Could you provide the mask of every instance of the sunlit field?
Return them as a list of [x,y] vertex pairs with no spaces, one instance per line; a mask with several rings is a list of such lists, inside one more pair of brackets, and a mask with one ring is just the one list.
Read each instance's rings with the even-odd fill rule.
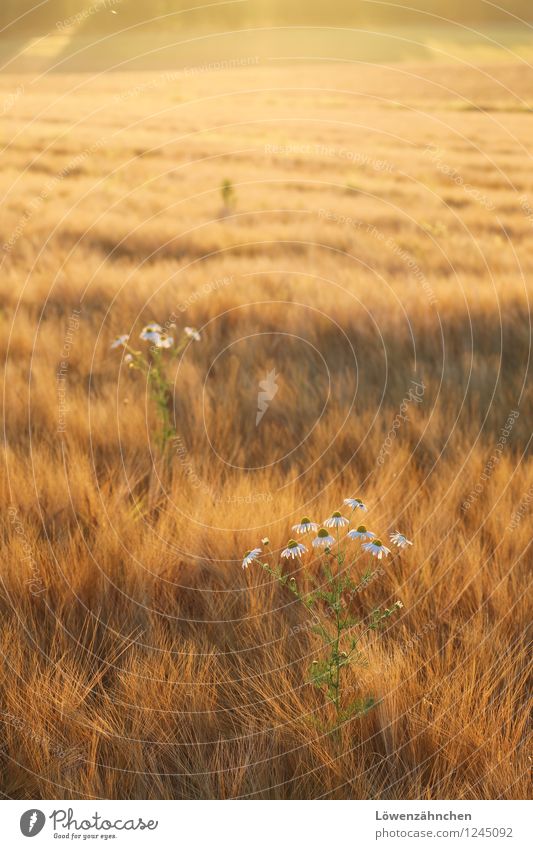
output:
[[[377,67],[363,62],[268,61],[252,53],[237,63],[200,61],[181,69],[82,74],[5,74],[0,78],[2,215],[0,307],[3,429],[0,644],[4,661],[0,686],[2,793],[11,798],[282,798],[432,799],[523,798],[529,794],[530,749],[527,723],[528,623],[533,465],[531,450],[530,300],[533,290],[533,175],[531,164],[533,70],[522,64],[415,63]],[[354,541],[344,567],[364,586],[348,602],[361,636],[361,660],[345,669],[347,694],[366,707],[337,724],[324,692],[310,683],[309,668],[322,657],[322,645],[294,594],[254,562],[242,569],[243,554],[258,546],[302,585],[320,571],[311,536],[297,537],[308,548],[302,559],[278,559],[304,515],[320,524],[335,509],[360,524],[343,501],[355,495],[369,507],[363,518],[393,552],[379,561]],[[126,348],[110,346],[120,333],[149,360],[149,346],[138,334],[152,321],[180,340],[186,326],[199,331],[168,364],[170,432],[163,448],[160,415],[144,371],[129,367]],[[403,603],[379,629],[365,630],[370,613]],[[397,550],[388,537],[399,528],[414,544]]]

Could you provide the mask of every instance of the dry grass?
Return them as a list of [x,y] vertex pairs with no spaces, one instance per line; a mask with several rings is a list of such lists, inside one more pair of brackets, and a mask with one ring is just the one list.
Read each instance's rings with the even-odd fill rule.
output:
[[[302,66],[164,78],[155,76],[50,77],[31,83],[5,114],[0,189],[2,196],[1,360],[4,408],[1,617],[2,792],[10,797],[209,798],[517,798],[528,794],[527,637],[532,495],[530,355],[531,225],[517,199],[533,192],[530,163],[531,115],[524,108],[532,74],[504,65],[497,72],[431,67]],[[343,726],[340,740],[319,732],[315,719],[324,713],[322,696],[305,682],[318,646],[309,630],[291,631],[304,618],[291,597],[253,568],[243,573],[239,558],[266,533],[278,547],[303,513],[322,518],[348,494],[361,494],[372,507],[368,522],[384,531],[399,526],[416,539],[412,552],[395,560],[355,603],[361,613],[401,598],[405,609],[366,644],[369,667],[352,671],[352,692],[381,698],[378,708]],[[137,332],[147,320],[170,321],[174,312],[178,323],[202,327],[202,342],[189,347],[176,371],[175,416],[182,449],[168,466],[157,456],[156,419],[140,376],[128,371],[108,345],[117,332]],[[426,384],[422,405],[412,404],[381,467],[375,463],[414,377]],[[254,427],[258,384],[273,367],[279,372],[279,391],[259,427]],[[225,178],[235,185],[236,208],[221,218],[220,186]],[[521,412],[500,452],[497,444],[512,409]],[[21,79],[2,77],[2,97],[15,90]],[[467,511],[461,505],[478,484],[481,490]],[[496,451],[493,471],[483,479],[485,465]]]

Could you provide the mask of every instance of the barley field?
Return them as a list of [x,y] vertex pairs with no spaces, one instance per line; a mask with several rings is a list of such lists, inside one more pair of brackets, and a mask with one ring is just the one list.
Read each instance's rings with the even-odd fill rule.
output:
[[[2,792],[6,798],[509,799],[529,796],[528,637],[533,492],[530,298],[533,293],[532,69],[524,63],[370,65],[366,62],[264,61],[252,57],[174,70],[0,75],[2,219],[0,308],[3,426],[0,644],[3,658],[0,684]],[[375,703],[328,732],[331,710],[307,672],[322,650],[300,604],[254,562],[243,570],[242,556],[267,536],[276,559],[303,515],[320,522],[352,495],[368,504],[365,522],[384,536],[399,528],[414,544],[381,561],[373,579],[349,603],[363,626],[373,608],[404,604],[382,629],[364,633],[364,662],[346,671],[352,697]],[[140,350],[142,326],[154,321],[178,334],[187,326],[199,329],[170,368],[172,437],[162,451],[158,415],[143,374],[128,367],[124,349],[109,347],[120,333]],[[285,573],[301,581],[317,567],[311,553],[284,563]],[[353,546],[352,575],[362,577],[373,558]],[[258,408],[262,381],[276,386]]]

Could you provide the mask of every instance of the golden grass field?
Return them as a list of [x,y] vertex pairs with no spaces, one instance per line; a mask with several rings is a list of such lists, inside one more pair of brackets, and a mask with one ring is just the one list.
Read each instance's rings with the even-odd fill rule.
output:
[[[0,693],[2,793],[10,798],[521,798],[529,794],[528,641],[533,463],[531,456],[530,309],[533,263],[532,70],[522,65],[485,66],[254,62],[241,67],[162,72],[1,77],[1,357],[4,423],[3,440],[0,643],[3,659]],[[257,568],[241,569],[242,555],[267,535],[278,553],[303,514],[320,521],[352,494],[368,502],[367,524],[386,534],[398,527],[414,540],[352,604],[364,623],[370,609],[402,600],[404,609],[364,642],[368,665],[349,672],[350,692],[379,699],[377,707],[327,735],[315,719],[326,714],[323,695],[308,683],[307,670],[320,648],[293,596]],[[137,334],[151,320],[199,327],[201,334],[175,366],[173,417],[178,437],[166,462],[157,443],[157,418],[141,375],[130,371],[111,343],[118,333]],[[280,389],[256,427],[258,385],[275,368]],[[234,201],[223,210],[220,187],[225,179],[233,183]],[[404,404],[414,380],[425,387],[421,401]],[[357,576],[368,564],[366,554],[350,567]]]

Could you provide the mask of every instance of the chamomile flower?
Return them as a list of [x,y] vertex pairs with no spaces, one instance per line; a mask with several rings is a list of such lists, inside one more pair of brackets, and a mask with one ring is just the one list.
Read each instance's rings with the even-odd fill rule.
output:
[[303,517],[300,523],[292,527],[292,530],[299,534],[304,534],[310,531],[316,531],[319,527],[317,523],[312,522],[308,517]]
[[366,506],[360,499],[356,498],[344,498],[344,504],[352,508],[352,510],[360,509],[366,512],[368,508]]
[[341,527],[349,524],[349,520],[341,515],[340,511],[335,511],[329,518],[324,521],[325,527]]
[[405,548],[414,544],[409,540],[402,534],[397,531],[393,532],[395,533],[390,534],[390,538],[392,542],[400,548]]
[[127,353],[124,357],[124,362],[128,364],[131,364],[133,361],[133,355],[129,353]]
[[261,548],[256,548],[245,553],[242,563],[242,567],[243,569],[247,568],[252,562],[256,560],[261,552]]
[[160,348],[165,348],[165,349],[169,348],[173,345],[174,341],[173,337],[164,333],[158,334],[158,338],[153,340],[155,347]]
[[359,525],[356,530],[352,530],[347,533],[347,537],[351,539],[369,540],[375,538],[376,534],[368,530],[364,525]]
[[362,548],[364,549],[379,559],[390,554],[390,551],[379,539],[375,539],[371,541],[363,544]]
[[200,334],[195,328],[188,326],[187,325],[184,329],[184,334],[193,340],[198,342],[201,338]]
[[325,528],[321,528],[318,532],[317,536],[312,542],[313,547],[329,547],[335,544],[335,540],[328,532]]
[[162,327],[158,324],[154,322],[145,326],[140,334],[140,338],[146,341],[153,342],[157,344],[160,335],[163,331]]
[[281,553],[281,558],[289,558],[294,559],[299,556],[307,550],[305,546],[293,539],[290,539],[287,544],[287,546]]
[[128,342],[129,338],[129,334],[123,334],[116,337],[116,338],[111,345],[110,348],[113,349],[124,346]]

